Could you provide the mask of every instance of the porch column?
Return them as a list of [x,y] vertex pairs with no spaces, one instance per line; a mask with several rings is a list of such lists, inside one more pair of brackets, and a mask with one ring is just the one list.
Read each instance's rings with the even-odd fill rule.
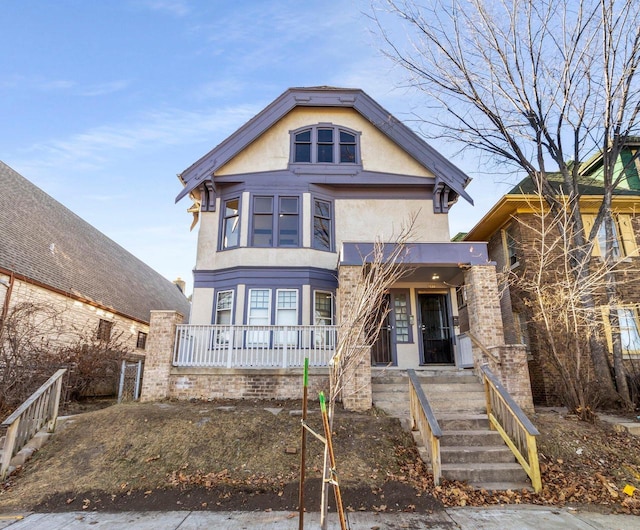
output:
[[[504,345],[504,333],[499,299],[496,269],[494,265],[473,265],[464,271],[464,279],[470,331],[486,348]],[[474,346],[474,362],[482,358],[481,354],[476,356],[476,350]]]
[[[360,411],[369,410],[372,405],[371,372],[371,356],[370,349],[364,345],[365,341],[363,337],[362,347],[348,353],[354,356],[354,361],[350,363],[344,374],[344,379],[342,394],[343,407],[347,410]],[[362,280],[362,266],[340,265],[338,273],[337,311],[339,316],[339,324],[349,321],[349,304],[345,302],[358,291],[356,287]]]
[[151,311],[150,324],[145,359],[143,380],[140,401],[151,401],[169,398],[169,377],[172,364],[173,351],[176,333],[176,326],[183,323],[184,317],[180,313],[173,311]]

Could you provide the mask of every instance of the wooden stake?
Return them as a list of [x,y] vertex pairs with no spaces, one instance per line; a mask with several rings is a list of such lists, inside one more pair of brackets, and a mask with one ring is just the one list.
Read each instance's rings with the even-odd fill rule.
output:
[[308,384],[308,373],[309,359],[305,358],[304,364],[303,387],[302,417],[301,438],[300,474],[299,495],[299,530],[303,530],[304,526],[304,485],[305,477],[306,455],[306,431],[305,424],[307,416]]
[[336,507],[340,522],[341,530],[347,530],[346,522],[339,485],[338,477],[335,470],[335,457],[332,442],[332,435],[327,410],[324,393],[320,392],[319,396],[326,441],[326,446],[328,450],[330,465],[331,478],[329,480],[333,486],[336,503]]

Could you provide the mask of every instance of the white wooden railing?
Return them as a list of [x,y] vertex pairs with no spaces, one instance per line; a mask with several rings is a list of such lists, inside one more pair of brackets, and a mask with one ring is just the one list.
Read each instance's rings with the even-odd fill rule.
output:
[[334,352],[337,335],[337,326],[260,326],[238,325],[178,325],[177,329],[173,360],[173,365],[179,367],[259,368],[274,368],[303,367],[305,358],[309,358],[309,365],[313,367],[325,367]]
[[57,419],[62,385],[62,377],[67,369],[60,369],[1,424],[7,427],[5,441],[1,456],[0,471],[0,478],[4,478],[9,468],[10,462],[13,456],[18,453],[35,434],[46,425],[48,433],[54,431]]

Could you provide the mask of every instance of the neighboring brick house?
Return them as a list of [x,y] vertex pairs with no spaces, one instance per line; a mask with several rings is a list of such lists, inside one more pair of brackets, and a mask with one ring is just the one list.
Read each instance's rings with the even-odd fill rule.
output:
[[[344,299],[361,273],[364,259],[376,238],[390,243],[413,212],[417,215],[407,263],[412,272],[388,292],[389,313],[378,340],[359,368],[364,390],[356,409],[371,406],[371,366],[383,366],[398,369],[472,365],[470,341],[461,340],[456,288],[466,282],[474,309],[465,321],[488,348],[503,346],[494,266],[488,262],[485,243],[450,242],[448,211],[459,198],[472,202],[465,190],[470,178],[360,90],[323,87],[289,89],[266,108],[180,175],[184,188],[176,200],[190,196],[200,225],[190,326],[180,328],[171,367],[165,359],[159,363],[155,377],[144,371],[149,384],[156,377],[154,391],[147,390],[146,397],[299,397],[299,367],[307,355],[319,374],[331,356]],[[166,347],[174,347],[169,334]]]
[[188,317],[190,305],[180,289],[6,165],[0,161],[0,182],[3,191],[0,195],[0,301],[3,321],[16,306],[25,303],[46,306],[57,313],[55,331],[50,328],[45,339],[52,343],[70,341],[82,334],[89,334],[104,340],[116,335],[128,350],[141,354],[145,354],[151,309],[176,311]]
[[[634,155],[640,144],[634,140],[624,149],[616,166],[616,174],[623,172],[624,176],[614,195],[612,203],[615,225],[614,247],[617,258],[616,270],[623,284],[618,293],[620,304],[618,311],[625,362],[636,370],[640,369],[640,323],[638,310],[640,306],[640,282],[636,281],[640,263],[637,244],[640,227],[640,165]],[[539,245],[539,236],[536,232],[540,224],[540,217],[535,211],[541,202],[531,179],[526,178],[502,197],[466,235],[464,240],[487,241],[489,258],[495,262],[498,270],[522,275],[529,265],[539,262],[536,256]],[[524,301],[526,295],[503,284],[500,299],[505,341],[510,344],[522,343],[527,346],[529,368],[534,404],[551,405],[558,403],[558,385],[562,384],[555,370],[546,365],[541,350],[541,332],[531,323],[531,317]],[[583,165],[579,184],[581,193],[580,207],[585,231],[590,232],[603,198],[601,157],[597,155]],[[605,251],[605,232],[603,224],[593,248],[592,260],[600,260]],[[611,331],[607,319],[603,318],[601,330],[611,353],[612,349]],[[606,315],[609,308],[603,291],[597,294],[597,303],[602,309],[601,316]],[[552,186],[561,191],[560,176],[551,175]]]

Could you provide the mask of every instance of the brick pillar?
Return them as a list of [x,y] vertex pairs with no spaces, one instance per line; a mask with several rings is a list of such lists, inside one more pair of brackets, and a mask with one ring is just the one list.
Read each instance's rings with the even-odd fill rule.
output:
[[176,331],[176,325],[184,323],[184,316],[174,311],[151,311],[150,325],[145,358],[143,381],[140,401],[151,401],[169,398],[169,376],[171,368]]
[[483,345],[490,352],[491,356],[485,355],[479,347],[473,345],[474,366],[478,367],[482,364],[487,363],[492,372],[499,378],[505,388],[524,411],[529,413],[533,411],[533,405],[530,380],[527,362],[527,354],[525,345],[504,345],[504,333],[495,266],[491,265],[476,265],[464,271],[465,279],[469,325],[469,330]]
[[[372,405],[371,372],[371,359],[370,349],[363,345],[357,352],[349,352],[355,356],[355,361],[345,370],[342,397],[343,406],[347,410],[360,411],[369,410]],[[349,303],[349,297],[357,296],[357,286],[362,277],[362,266],[340,266],[338,273],[338,280],[339,286],[337,300],[339,320],[338,324],[342,324],[348,320],[349,312],[353,306]]]
[[[469,325],[470,332],[487,348],[504,345],[504,335],[495,265],[475,265],[465,270],[464,275],[466,290]],[[474,360],[476,359],[475,352],[476,348],[474,346]]]

